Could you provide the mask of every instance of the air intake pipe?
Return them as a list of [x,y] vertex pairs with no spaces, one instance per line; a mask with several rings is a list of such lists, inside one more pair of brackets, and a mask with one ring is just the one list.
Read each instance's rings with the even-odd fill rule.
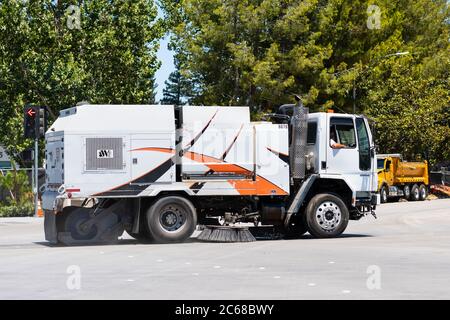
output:
[[307,127],[307,120],[308,108],[304,107],[300,97],[294,96],[297,102],[293,109],[293,113],[290,122],[292,136],[290,147],[290,159],[291,179],[293,183],[304,178],[305,177],[306,161],[306,149]]

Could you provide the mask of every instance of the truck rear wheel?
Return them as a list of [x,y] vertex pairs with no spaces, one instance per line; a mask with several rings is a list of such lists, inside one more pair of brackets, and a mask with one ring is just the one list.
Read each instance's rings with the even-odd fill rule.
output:
[[411,197],[410,195],[411,200],[416,201],[420,200],[420,193],[419,188],[417,184],[414,184],[411,189]]
[[325,193],[314,196],[310,201],[305,212],[306,224],[311,235],[317,238],[329,238],[338,236],[346,229],[349,219],[349,212],[344,202],[339,197],[332,194]]
[[159,243],[182,242],[189,238],[195,230],[197,222],[196,210],[190,201],[182,197],[176,196],[169,196],[160,199],[153,203],[147,211],[146,216],[147,225],[149,233],[154,240]]
[[428,196],[428,192],[427,187],[423,184],[421,184],[419,188],[419,197],[420,201],[424,201],[427,197]]
[[386,203],[388,200],[388,189],[386,185],[383,185],[380,190],[380,202],[382,203]]

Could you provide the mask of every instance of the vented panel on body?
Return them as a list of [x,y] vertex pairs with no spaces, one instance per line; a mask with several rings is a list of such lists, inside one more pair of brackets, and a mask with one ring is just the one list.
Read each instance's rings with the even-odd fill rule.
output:
[[293,139],[290,152],[290,161],[292,176],[295,179],[302,179],[305,175],[306,161],[305,157],[306,153],[307,124],[308,108],[300,107],[294,107],[294,114],[292,120],[292,139]]
[[86,170],[123,170],[123,138],[118,138],[106,137],[104,138],[86,138]]

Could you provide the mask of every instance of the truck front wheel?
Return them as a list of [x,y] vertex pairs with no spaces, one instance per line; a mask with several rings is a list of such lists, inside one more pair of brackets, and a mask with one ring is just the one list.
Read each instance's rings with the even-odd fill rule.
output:
[[388,200],[388,189],[386,185],[383,185],[380,190],[380,202],[382,203],[386,203]]
[[176,196],[168,196],[158,200],[151,205],[146,214],[147,225],[150,236],[157,242],[161,243],[178,242],[182,242],[189,238],[195,230],[197,222],[196,210],[190,201],[182,197]]
[[338,236],[346,229],[349,219],[349,211],[345,204],[339,197],[332,194],[325,193],[314,196],[310,201],[305,212],[306,224],[311,235],[317,238],[329,238]]

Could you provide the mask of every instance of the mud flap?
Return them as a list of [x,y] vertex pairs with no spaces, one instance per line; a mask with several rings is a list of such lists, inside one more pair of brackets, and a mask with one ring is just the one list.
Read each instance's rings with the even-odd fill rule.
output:
[[44,212],[44,225],[45,239],[51,243],[52,244],[57,244],[58,242],[57,232],[56,221],[56,216],[52,211],[46,210]]

